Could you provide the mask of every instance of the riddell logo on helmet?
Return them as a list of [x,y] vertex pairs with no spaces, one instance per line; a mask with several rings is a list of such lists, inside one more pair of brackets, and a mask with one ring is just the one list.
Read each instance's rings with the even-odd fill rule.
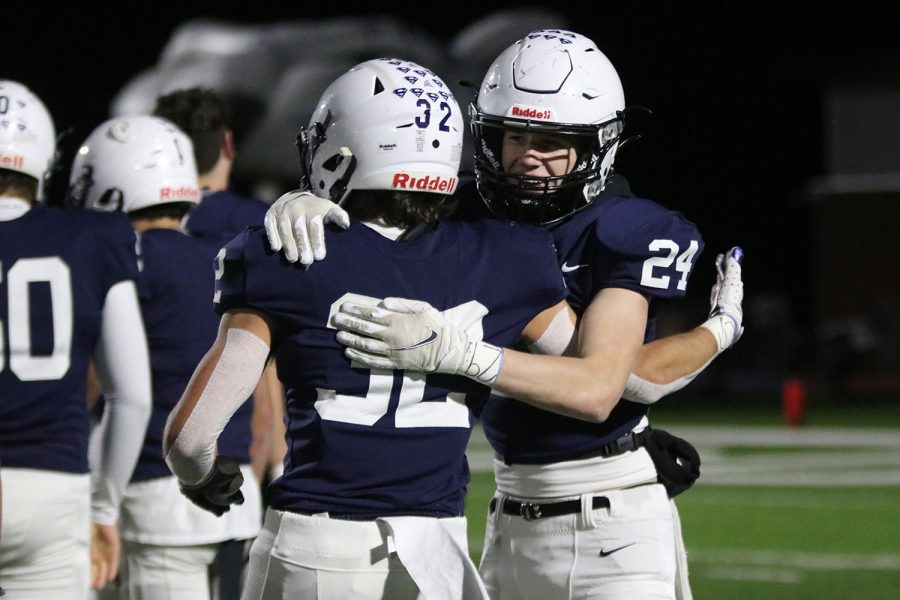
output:
[[160,200],[179,201],[184,201],[199,200],[199,189],[189,186],[182,186],[177,188],[169,187],[160,188],[160,192],[159,196]]
[[395,173],[393,179],[391,188],[395,189],[418,190],[424,190],[451,193],[456,189],[457,178],[449,178],[433,175],[427,175],[419,177],[414,177],[407,173]]
[[551,109],[541,109],[520,105],[514,105],[511,110],[511,116],[523,118],[545,120],[549,120],[553,118],[553,113]]
[[20,155],[14,155],[0,154],[0,168],[11,169],[20,169],[24,167],[24,157]]

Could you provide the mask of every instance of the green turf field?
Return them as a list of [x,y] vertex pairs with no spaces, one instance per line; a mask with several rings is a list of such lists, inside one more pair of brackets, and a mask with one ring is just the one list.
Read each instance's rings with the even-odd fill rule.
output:
[[[900,430],[893,419],[877,428],[878,421],[862,419],[860,424],[832,417],[818,420],[824,425],[787,429],[774,418],[740,420],[750,426],[711,424],[716,419],[667,421],[665,428],[694,442],[703,457],[701,481],[678,499],[689,562],[692,585],[696,599],[763,600],[823,600],[857,598],[873,600],[900,599]],[[480,554],[487,502],[493,490],[492,475],[477,458],[486,448],[473,438],[473,478],[469,493],[468,509],[471,551],[477,562]]]
[[689,559],[692,585],[698,598],[767,599],[836,599],[840,598],[897,599],[900,594],[900,486],[868,487],[823,487],[709,486],[699,485],[678,500]]

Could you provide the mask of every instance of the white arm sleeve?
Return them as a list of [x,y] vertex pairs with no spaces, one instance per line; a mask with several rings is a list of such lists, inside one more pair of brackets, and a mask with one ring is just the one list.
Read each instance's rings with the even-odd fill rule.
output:
[[577,330],[569,315],[569,310],[560,310],[554,317],[539,339],[527,346],[532,354],[559,356],[575,356],[577,352]]
[[[566,311],[560,311],[554,318],[540,338],[528,346],[530,351],[535,354],[566,356],[575,356],[577,349],[577,330],[571,321]],[[681,389],[689,383],[713,361],[711,359],[694,372],[667,384],[659,384],[648,381],[639,377],[633,373],[629,374],[623,394],[623,397],[627,400],[643,404],[653,404],[663,397]]]
[[96,365],[101,379],[106,403],[102,425],[98,432],[96,462],[92,467],[92,522],[113,526],[117,521],[119,508],[125,488],[131,477],[141,449],[150,415],[152,402],[148,349],[134,282],[129,280],[117,283],[108,290],[103,309],[101,337],[95,354]]
[[659,384],[648,381],[639,377],[632,372],[629,376],[623,394],[623,398],[630,401],[645,404],[653,404],[663,397],[681,389],[687,385],[712,362],[715,357],[713,357],[699,368],[691,373],[667,384]]
[[216,455],[216,445],[218,437],[231,417],[253,392],[262,374],[269,351],[269,345],[255,335],[245,330],[236,328],[228,330],[225,345],[213,371],[189,417],[165,457],[168,465],[181,482],[192,485],[202,481],[212,469]]

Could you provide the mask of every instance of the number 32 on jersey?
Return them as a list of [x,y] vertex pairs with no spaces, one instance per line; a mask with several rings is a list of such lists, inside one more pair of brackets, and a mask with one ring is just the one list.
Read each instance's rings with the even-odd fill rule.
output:
[[[403,372],[398,405],[394,416],[395,426],[399,428],[428,427],[470,427],[470,414],[465,402],[465,394],[458,392],[448,394],[442,401],[433,398],[425,402],[426,374]],[[382,369],[371,369],[368,390],[364,397],[343,394],[335,390],[317,388],[318,397],[315,407],[321,419],[370,426],[387,414],[394,382],[394,371]],[[483,339],[482,319],[488,314],[487,308],[474,300],[442,312],[447,320],[466,332],[470,339]],[[328,319],[330,328],[331,318],[344,302],[351,301],[366,305],[374,306],[378,304],[379,299],[348,292],[332,304]],[[355,368],[363,368],[356,364],[350,364]]]

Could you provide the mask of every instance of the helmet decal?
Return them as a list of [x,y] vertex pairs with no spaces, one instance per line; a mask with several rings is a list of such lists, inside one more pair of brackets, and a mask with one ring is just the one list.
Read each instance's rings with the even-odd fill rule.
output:
[[354,67],[336,80],[325,90],[307,127],[298,134],[298,145],[301,156],[301,185],[336,202],[342,202],[352,189],[385,190],[407,189],[445,195],[455,190],[462,147],[463,128],[461,111],[444,83],[432,72],[417,64],[405,60],[384,58],[366,61]]

